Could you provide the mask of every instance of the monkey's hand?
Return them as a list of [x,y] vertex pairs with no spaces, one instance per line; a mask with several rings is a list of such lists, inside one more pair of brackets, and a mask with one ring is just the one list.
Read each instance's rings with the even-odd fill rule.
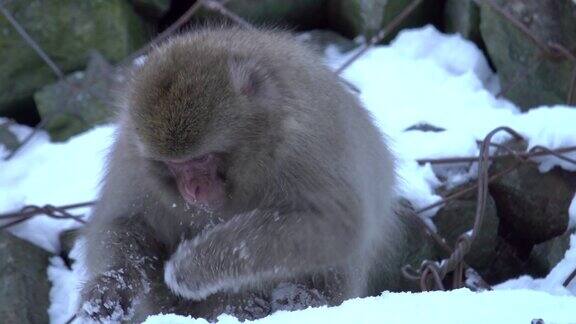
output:
[[117,270],[110,270],[86,283],[83,288],[81,294],[82,303],[80,307],[79,316],[85,320],[89,320],[109,322],[118,322],[128,320],[132,317],[137,295],[146,285],[141,281],[132,280],[127,271],[123,269]]
[[164,276],[165,282],[170,289],[176,294],[194,300],[201,300],[218,291],[223,288],[205,275],[206,271],[200,268],[198,262],[198,258],[196,246],[196,240],[189,240],[181,243],[176,251],[165,265]]

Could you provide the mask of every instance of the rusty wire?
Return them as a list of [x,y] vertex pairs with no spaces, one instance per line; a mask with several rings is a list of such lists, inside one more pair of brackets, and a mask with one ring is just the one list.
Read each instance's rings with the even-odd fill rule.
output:
[[[432,282],[436,289],[445,289],[442,281],[448,273],[453,272],[453,288],[462,287],[464,269],[466,265],[464,259],[479,232],[486,203],[488,183],[514,170],[520,165],[525,162],[531,161],[531,158],[544,155],[556,157],[564,161],[576,164],[576,160],[562,154],[576,151],[576,147],[571,147],[552,150],[543,146],[534,146],[527,152],[517,152],[503,145],[491,142],[491,138],[497,133],[503,131],[511,135],[516,139],[523,139],[519,133],[508,127],[498,127],[489,133],[482,142],[479,157],[471,158],[459,158],[428,160],[425,163],[446,163],[479,162],[478,179],[475,185],[461,190],[430,205],[416,211],[417,214],[445,204],[449,201],[464,195],[476,188],[478,189],[477,206],[474,224],[471,237],[465,233],[459,237],[454,250],[448,247],[444,239],[427,226],[423,220],[419,222],[441,247],[446,251],[451,251],[450,256],[439,264],[433,261],[427,260],[422,264],[419,270],[413,270],[409,264],[403,267],[402,272],[406,278],[419,281],[422,291],[430,290]],[[518,161],[508,168],[488,178],[488,161],[502,157],[513,157]],[[509,153],[492,156],[488,155],[491,146],[503,149]],[[566,287],[576,276],[576,268],[562,284]]]
[[[526,158],[530,158],[550,155],[554,155],[558,157],[565,153],[576,152],[576,146],[568,146],[555,149],[547,149],[548,151],[541,150],[541,151],[536,150],[536,151],[521,152],[517,153],[518,156]],[[441,158],[437,158],[429,159],[431,158],[420,159],[416,160],[418,164],[422,165],[427,163],[434,164],[450,164],[472,162],[476,162],[478,158],[469,156],[471,157],[459,157]],[[511,157],[514,155],[512,154],[500,154],[489,157],[490,160],[494,160]],[[566,159],[565,155],[562,159]],[[537,147],[541,148],[540,146]]]
[[8,221],[5,223],[0,225],[0,230],[8,228],[29,220],[40,215],[44,215],[56,219],[72,219],[79,223],[85,224],[86,222],[79,216],[69,213],[68,210],[92,206],[95,202],[86,202],[84,203],[80,203],[62,206],[57,207],[49,204],[42,206],[30,205],[23,207],[20,211],[0,215],[0,221]]
[[[508,21],[522,33],[531,40],[531,42],[537,46],[544,55],[550,58],[557,59],[566,58],[570,59],[570,57],[566,56],[565,53],[570,51],[563,46],[559,44],[555,44],[555,47],[550,47],[551,43],[545,41],[536,36],[530,29],[530,28],[518,19],[511,13],[505,10],[501,7],[493,0],[474,0],[478,5],[485,4],[491,9],[502,17]],[[562,48],[562,51],[558,51],[558,48]]]
[[456,246],[450,256],[442,261],[440,265],[433,261],[424,262],[418,272],[420,273],[420,282],[422,290],[429,290],[429,281],[435,282],[437,289],[445,289],[438,282],[438,278],[444,279],[448,273],[458,270],[458,274],[454,272],[454,285],[458,287],[462,285],[463,279],[461,276],[463,272],[460,268],[465,256],[469,251],[472,244],[478,235],[483,220],[488,194],[488,169],[490,153],[489,152],[492,137],[499,132],[504,131],[515,137],[521,137],[518,133],[508,127],[498,127],[487,134],[482,143],[480,153],[478,159],[478,177],[476,214],[471,236],[464,232],[457,240]]
[[220,13],[220,14],[229,18],[237,24],[247,29],[254,28],[254,26],[238,15],[226,8],[224,5],[226,1],[208,0],[201,0],[204,4],[204,8]]
[[354,54],[343,63],[336,71],[337,74],[339,74],[348,67],[355,61],[366,53],[371,47],[380,42],[399,26],[421,3],[424,0],[413,0],[410,4],[403,9],[387,26],[380,30],[366,43]]

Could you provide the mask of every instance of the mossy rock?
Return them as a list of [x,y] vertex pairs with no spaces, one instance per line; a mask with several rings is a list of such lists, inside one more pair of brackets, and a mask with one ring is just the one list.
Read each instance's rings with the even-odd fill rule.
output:
[[[488,188],[496,203],[499,218],[503,226],[500,235],[506,233],[505,237],[509,240],[522,242],[527,246],[544,242],[563,234],[568,229],[569,217],[568,212],[570,204],[576,191],[576,173],[567,171],[557,167],[545,173],[541,173],[536,164],[522,164],[516,169],[491,183]],[[493,163],[489,170],[492,175],[507,169],[517,162],[514,158],[504,158]]]
[[[546,55],[531,38],[487,4],[482,4],[481,9],[481,20],[480,29],[483,40],[486,45],[489,55],[497,70],[503,89],[509,89],[504,95],[525,110],[543,105],[566,104],[575,63],[568,59]],[[569,50],[573,50],[576,43],[576,4],[571,0],[544,1],[540,0],[498,0],[494,1],[500,8],[514,17],[526,27],[532,35],[544,43],[553,42],[564,46]]]
[[47,276],[47,272],[49,253],[38,247],[16,237],[5,231],[0,231],[0,323],[48,323],[49,292],[50,286]]
[[[328,0],[327,6],[328,18],[328,24],[333,29],[348,37],[353,38],[357,36],[371,37],[376,34],[379,30],[389,25],[392,20],[396,17],[408,6],[412,3],[412,0]],[[434,17],[441,11],[442,7],[437,0],[424,0],[399,26],[386,37],[385,42],[391,40],[399,30],[409,27],[421,26],[433,21]]]
[[[452,201],[443,206],[434,217],[433,220],[437,227],[438,233],[441,237],[445,238],[450,247],[455,247],[458,239],[461,235],[472,230],[475,221],[477,201],[476,195],[469,195],[458,200]],[[472,245],[470,250],[465,259],[466,262],[476,270],[482,273],[484,269],[488,268],[496,257],[496,246],[499,224],[495,203],[492,197],[488,195],[482,224],[475,240]]]
[[[65,0],[50,0],[36,1],[14,1],[4,2],[5,7],[47,54],[65,73],[84,68],[90,51],[97,50],[112,62],[117,62],[144,44],[147,38],[146,27],[135,13],[129,3],[123,0],[99,0],[87,1]],[[0,115],[5,115],[8,110],[15,109],[18,103],[31,97],[37,89],[56,80],[54,73],[26,43],[4,17],[0,15]]]
[[114,100],[112,94],[116,85],[123,80],[119,71],[108,64],[100,54],[93,53],[86,71],[76,72],[66,77],[66,81],[61,81],[45,86],[33,95],[40,114],[45,123],[45,128],[53,141],[64,141],[97,125],[109,122],[114,114],[113,104]]
[[480,26],[480,10],[478,5],[472,0],[447,0],[444,13],[445,29],[446,33],[457,33],[461,35],[465,38],[478,44],[481,43]]

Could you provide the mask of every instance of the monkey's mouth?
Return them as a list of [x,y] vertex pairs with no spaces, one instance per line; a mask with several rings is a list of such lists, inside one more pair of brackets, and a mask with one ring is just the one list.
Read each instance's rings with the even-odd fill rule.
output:
[[208,154],[194,159],[180,161],[165,161],[166,164],[175,178],[179,192],[185,201],[190,204],[206,209],[212,210],[216,209],[222,205],[225,196],[224,185],[224,179],[218,171],[218,167],[220,158],[215,154]]

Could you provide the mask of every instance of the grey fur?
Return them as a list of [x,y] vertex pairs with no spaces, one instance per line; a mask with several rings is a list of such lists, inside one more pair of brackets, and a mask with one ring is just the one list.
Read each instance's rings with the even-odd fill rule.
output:
[[[338,304],[344,299],[371,294],[369,283],[374,272],[389,273],[397,266],[397,242],[402,241],[403,229],[391,206],[394,196],[394,163],[381,135],[374,125],[368,113],[335,74],[323,65],[317,57],[285,32],[211,28],[178,36],[153,51],[142,68],[135,73],[120,120],[120,125],[99,202],[86,229],[86,257],[91,279],[83,286],[83,317],[92,319],[135,320],[157,312],[174,312],[212,318],[231,309],[250,309],[242,305],[270,299],[271,292],[281,281],[307,285],[316,295],[319,290],[330,304]],[[193,157],[213,151],[225,153],[226,202],[222,208],[212,212],[186,205],[162,163],[156,160]],[[274,310],[263,306],[252,314],[230,311],[241,318],[261,317]]]

